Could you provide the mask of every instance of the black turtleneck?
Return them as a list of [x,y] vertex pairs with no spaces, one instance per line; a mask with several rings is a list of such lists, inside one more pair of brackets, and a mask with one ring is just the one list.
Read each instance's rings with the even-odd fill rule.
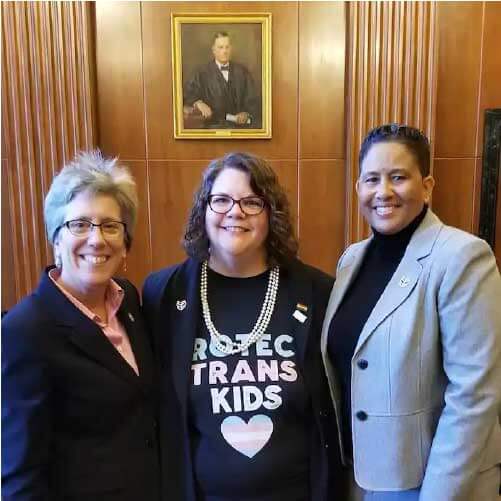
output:
[[352,456],[351,411],[351,362],[359,337],[368,318],[399,264],[405,252],[407,246],[414,232],[426,215],[427,209],[426,204],[420,214],[406,227],[398,233],[390,235],[385,235],[373,230],[373,237],[369,244],[357,275],[348,289],[329,326],[328,345],[328,351],[330,359],[337,371],[341,387],[343,400],[342,405],[343,436],[347,454]]

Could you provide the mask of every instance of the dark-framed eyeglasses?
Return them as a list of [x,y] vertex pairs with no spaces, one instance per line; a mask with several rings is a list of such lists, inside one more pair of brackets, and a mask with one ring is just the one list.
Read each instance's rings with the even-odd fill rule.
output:
[[212,211],[219,214],[226,214],[232,209],[235,204],[238,204],[243,213],[247,215],[258,215],[263,211],[266,206],[266,202],[262,197],[256,196],[250,196],[239,199],[234,199],[228,195],[220,194],[213,194],[208,196],[208,204]]
[[58,229],[64,226],[68,229],[71,234],[77,237],[88,237],[94,228],[100,228],[103,237],[113,239],[119,238],[124,236],[126,228],[126,224],[124,222],[111,220],[97,224],[85,219],[75,219],[63,223]]

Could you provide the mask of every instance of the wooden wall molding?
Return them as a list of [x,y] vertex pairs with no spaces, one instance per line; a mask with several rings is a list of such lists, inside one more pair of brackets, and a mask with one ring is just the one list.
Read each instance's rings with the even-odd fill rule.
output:
[[392,122],[406,123],[421,129],[431,138],[434,130],[434,111],[436,88],[436,66],[437,54],[436,31],[436,7],[434,2],[365,2],[348,3],[347,53],[346,148],[346,166],[347,214],[345,227],[346,243],[351,243],[367,236],[368,229],[359,212],[355,186],[358,175],[358,154],[362,140],[371,128],[381,123]]
[[43,218],[43,200],[55,172],[79,150],[93,147],[96,142],[94,111],[95,100],[92,2],[2,2],[2,159],[3,181],[8,187],[2,191],[7,195],[6,211],[2,210],[2,227],[12,228],[11,232],[2,232],[2,269],[7,278],[2,284],[2,309],[10,306],[32,290],[38,281],[41,269],[52,260],[50,248],[46,240]]

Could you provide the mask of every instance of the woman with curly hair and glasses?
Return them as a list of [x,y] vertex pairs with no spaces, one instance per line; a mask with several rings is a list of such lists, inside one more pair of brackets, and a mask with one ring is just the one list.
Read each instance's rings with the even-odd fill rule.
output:
[[209,163],[194,199],[183,242],[190,259],[183,263],[153,274],[146,280],[143,296],[144,310],[152,328],[163,371],[162,375],[164,415],[161,426],[165,499],[184,501],[324,501],[343,498],[338,484],[339,498],[332,493],[337,484],[338,443],[326,378],[321,365],[320,332],[332,278],[296,260],[297,242],[294,237],[288,200],[273,171],[264,160],[246,153],[232,153]]
[[121,272],[133,240],[138,202],[135,182],[127,169],[115,159],[105,158],[98,151],[81,153],[54,178],[45,200],[44,215],[48,239],[53,245],[55,264],[44,271],[37,289],[12,309],[2,320],[2,500],[7,501],[39,501],[80,500],[119,501],[160,500],[159,455],[156,437],[156,418],[157,404],[154,388],[154,362],[150,340],[142,320],[138,292],[130,282],[115,276]]
[[501,453],[500,403],[501,399],[501,281],[494,256],[487,243],[470,234],[444,224],[428,207],[434,183],[430,170],[430,149],[428,139],[416,128],[389,123],[373,129],[364,140],[360,151],[357,190],[361,212],[372,229],[372,237],[348,248],[340,259],[322,333],[322,350],[334,401],[342,419],[342,430],[345,464],[353,464],[354,480],[349,500],[412,501],[494,501],[498,499]]

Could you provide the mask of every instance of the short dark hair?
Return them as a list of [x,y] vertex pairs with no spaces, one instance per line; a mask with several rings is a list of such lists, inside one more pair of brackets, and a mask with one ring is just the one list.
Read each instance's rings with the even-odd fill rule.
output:
[[422,176],[426,177],[430,175],[430,146],[428,138],[419,129],[409,126],[396,123],[389,123],[373,128],[365,137],[361,146],[359,156],[359,169],[361,169],[362,163],[372,145],[385,142],[398,142],[404,144],[411,153],[415,156]]
[[203,174],[201,183],[195,194],[182,243],[188,255],[202,261],[209,258],[209,240],[206,230],[205,217],[209,196],[216,178],[224,169],[233,168],[249,174],[250,178],[250,185],[255,194],[264,198],[269,211],[269,230],[266,242],[268,265],[285,265],[297,255],[298,243],[294,233],[289,202],[284,189],[280,184],[274,171],[264,159],[248,153],[233,152],[210,162]]
[[222,38],[225,37],[230,38],[228,32],[224,31],[218,31],[213,35],[212,44],[213,45],[218,38]]

